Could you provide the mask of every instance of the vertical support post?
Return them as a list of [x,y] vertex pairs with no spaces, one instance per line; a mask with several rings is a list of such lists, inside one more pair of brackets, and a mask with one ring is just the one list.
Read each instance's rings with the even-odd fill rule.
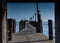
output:
[[21,20],[19,23],[19,31],[20,31],[25,28],[25,21]]
[[48,20],[48,26],[49,30],[48,28],[49,32],[49,40],[53,40],[53,29],[52,20]]
[[37,33],[43,33],[42,22],[42,21],[39,14],[37,15],[38,21],[36,25],[37,25]]
[[13,33],[15,33],[16,29],[16,22],[14,18],[13,20]]
[[25,19],[24,21],[24,29],[25,27]]
[[12,36],[12,33],[13,29],[12,31],[13,27],[13,20],[12,19],[8,19],[8,41],[11,40]]
[[7,8],[6,10],[7,5],[6,7],[7,3],[6,5],[6,0],[0,0],[0,43],[7,43],[7,30],[6,32],[7,28]]
[[37,21],[38,19],[37,26],[37,31],[38,33],[42,33],[43,31],[42,32],[43,28],[42,30],[42,24],[41,15],[38,13],[40,12],[38,8],[38,3],[36,3],[37,11]]
[[41,23],[40,19],[40,15],[38,14],[37,16],[38,20],[37,24],[38,28],[37,27],[38,31],[37,29],[38,33],[42,33],[41,32],[40,24],[41,26],[40,21]]
[[43,33],[43,31],[42,20],[40,22],[41,33]]
[[21,31],[21,20],[19,23],[19,31]]
[[19,30],[20,32],[23,28],[23,21],[22,19],[19,23]]
[[60,4],[59,3],[55,3],[55,43],[60,43],[60,5],[59,7]]

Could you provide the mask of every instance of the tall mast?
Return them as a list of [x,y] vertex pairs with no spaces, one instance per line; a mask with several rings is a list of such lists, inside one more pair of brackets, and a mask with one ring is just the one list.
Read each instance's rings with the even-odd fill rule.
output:
[[36,2],[37,13],[37,17],[38,23],[41,19],[41,15],[38,13],[40,12],[38,8],[38,3]]
[[36,3],[37,10],[37,14],[39,14],[40,10],[39,12],[38,6],[38,3]]
[[38,3],[36,3],[37,11],[37,21],[38,19],[37,24],[37,29],[36,29],[38,33],[42,33],[43,32],[42,29],[42,24],[41,15],[38,13],[40,12],[38,8]]

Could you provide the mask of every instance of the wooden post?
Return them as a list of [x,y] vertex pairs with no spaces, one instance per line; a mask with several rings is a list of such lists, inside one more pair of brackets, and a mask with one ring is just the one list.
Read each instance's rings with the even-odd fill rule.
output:
[[19,23],[19,31],[21,31],[23,27],[22,26],[23,22],[22,24],[23,20],[22,19]]
[[25,21],[21,20],[19,23],[19,31],[20,31],[25,28]]
[[12,33],[13,29],[12,31],[13,27],[13,19],[8,19],[8,41],[11,40],[12,36]]
[[14,18],[13,20],[13,33],[15,33],[16,29],[16,22]]
[[6,5],[6,0],[0,0],[0,43],[7,43],[7,30],[6,32],[7,28],[7,8],[6,10],[7,5],[6,7],[7,3]]
[[49,36],[49,40],[53,40],[53,29],[52,20],[48,20],[48,24]]
[[37,9],[37,21],[38,19],[37,25],[37,29],[36,29],[38,33],[42,33],[43,31],[42,32],[43,28],[42,30],[42,24],[41,15],[38,13],[40,12],[38,8],[38,3],[36,3]]
[[39,14],[37,15],[38,21],[36,25],[37,29],[36,27],[37,33],[43,33],[42,22],[42,21]]
[[25,26],[25,19],[23,22],[23,26],[22,24],[24,30]]

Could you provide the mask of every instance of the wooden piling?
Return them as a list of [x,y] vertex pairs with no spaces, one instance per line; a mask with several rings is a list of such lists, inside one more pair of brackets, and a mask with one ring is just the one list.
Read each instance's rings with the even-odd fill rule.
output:
[[23,21],[22,19],[19,23],[19,31],[20,31],[25,28],[25,20]]
[[53,29],[52,20],[48,20],[48,24],[49,36],[49,40],[53,40]]
[[41,15],[38,13],[40,12],[38,8],[38,3],[36,3],[37,11],[37,21],[36,28],[37,32],[36,30],[37,33],[42,33],[43,32],[42,29],[42,24]]
[[16,29],[16,22],[14,18],[13,21],[13,30],[12,28],[13,31],[11,32],[15,33]]
[[37,34],[38,33],[43,33],[42,22],[40,15],[39,14],[37,15],[38,21],[36,25]]
[[8,41],[11,40],[12,36],[12,33],[13,29],[12,31],[13,27],[13,19],[8,19],[8,31],[7,29],[8,33]]
[[7,34],[7,31],[6,33],[7,27],[7,12],[6,14],[7,10],[6,9],[7,5],[6,7],[7,3],[6,5],[6,0],[0,0],[0,43],[7,43],[7,36],[6,38]]

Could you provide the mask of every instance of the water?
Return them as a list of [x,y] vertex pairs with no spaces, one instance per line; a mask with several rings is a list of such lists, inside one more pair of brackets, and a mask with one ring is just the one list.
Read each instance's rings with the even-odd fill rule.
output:
[[[49,23],[45,22],[43,24],[43,34],[44,34],[48,37],[49,37],[48,34],[49,34],[48,31],[48,24]],[[55,28],[54,30],[55,25],[54,27],[55,24],[53,22],[53,37],[54,43],[55,43]]]
[[[43,32],[48,38],[48,33],[49,35],[48,30],[48,23],[47,22],[43,22]],[[53,35],[54,33],[53,37],[55,37],[55,33],[54,24],[53,27]]]
[[19,22],[16,22],[16,32],[19,32]]

